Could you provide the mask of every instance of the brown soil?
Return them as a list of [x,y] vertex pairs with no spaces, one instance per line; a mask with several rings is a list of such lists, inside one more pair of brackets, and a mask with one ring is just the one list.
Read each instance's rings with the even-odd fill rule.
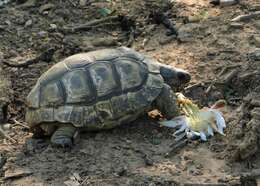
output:
[[[229,21],[239,15],[259,11],[259,4],[253,0],[243,1],[238,5],[226,7],[212,7],[207,0],[176,0],[170,7],[166,0],[143,0],[79,1],[85,5],[72,0],[60,1],[39,1],[35,0],[17,1],[0,8],[0,72],[8,75],[11,81],[10,89],[0,96],[9,103],[5,122],[13,124],[11,128],[7,133],[19,143],[12,143],[5,139],[1,139],[0,146],[0,185],[65,185],[69,186],[88,185],[179,185],[186,183],[221,183],[229,185],[256,185],[256,179],[243,176],[245,172],[249,173],[260,166],[259,140],[260,128],[260,49],[260,24],[259,19],[251,19],[244,22],[233,22]],[[70,150],[53,148],[47,139],[38,140],[34,139],[26,127],[15,124],[14,120],[24,123],[25,99],[38,77],[51,66],[67,56],[77,53],[124,45],[131,47],[141,52],[154,57],[160,62],[188,70],[192,75],[192,81],[184,93],[202,106],[210,105],[220,98],[224,99],[229,103],[225,116],[228,126],[225,137],[217,135],[204,144],[198,141],[189,142],[185,147],[174,149],[173,130],[159,127],[155,120],[144,117],[130,124],[119,127],[113,130],[82,134],[80,142]],[[179,33],[178,38],[167,34],[168,30],[158,18],[158,13],[163,12],[174,22]],[[88,23],[94,20],[108,18],[104,23],[83,29],[76,26]],[[105,8],[112,10],[111,15],[101,15],[106,13]],[[53,48],[54,54],[46,51]],[[29,60],[29,65],[23,64]],[[18,63],[19,67],[12,67]]]

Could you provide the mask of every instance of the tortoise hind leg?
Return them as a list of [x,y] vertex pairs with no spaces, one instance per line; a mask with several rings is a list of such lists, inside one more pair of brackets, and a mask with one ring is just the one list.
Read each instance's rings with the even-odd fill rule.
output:
[[73,143],[73,138],[74,140],[76,135],[77,137],[78,132],[76,128],[70,124],[60,124],[59,126],[53,134],[52,133],[51,139],[51,143],[56,146],[67,147],[72,147]]

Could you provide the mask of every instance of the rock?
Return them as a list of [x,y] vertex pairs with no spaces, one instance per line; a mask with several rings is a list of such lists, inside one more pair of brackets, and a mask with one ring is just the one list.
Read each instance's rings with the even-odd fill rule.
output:
[[45,12],[46,11],[48,11],[55,7],[55,5],[51,3],[49,3],[42,5],[39,9],[39,11],[41,14]]
[[57,29],[57,25],[55,24],[50,24],[50,28],[53,29]]
[[250,44],[254,45],[259,48],[260,48],[260,36],[256,35],[254,35],[250,37]]
[[194,37],[196,33],[199,29],[200,25],[196,23],[187,23],[189,24],[185,24],[180,27],[178,31],[178,39],[183,42],[189,42],[194,40],[196,38]]
[[86,6],[88,2],[88,0],[80,0],[79,3],[80,6]]
[[25,27],[27,27],[31,26],[33,22],[32,21],[31,19],[27,21],[26,20]]
[[259,30],[260,30],[260,20],[256,20],[253,24],[256,29]]
[[199,16],[189,16],[188,18],[188,22],[193,23],[200,22],[200,20],[201,20]]
[[167,36],[163,37],[163,36],[159,39],[159,43],[162,45],[168,44],[175,40],[176,40],[176,35],[169,35],[171,36]]
[[260,61],[260,48],[257,48],[255,51],[248,54],[249,59],[253,60],[254,61]]
[[252,3],[248,4],[249,6],[249,10],[252,11],[260,11],[260,3],[258,3],[252,4],[254,3],[250,4]]
[[1,7],[10,2],[10,0],[0,0],[0,7]]

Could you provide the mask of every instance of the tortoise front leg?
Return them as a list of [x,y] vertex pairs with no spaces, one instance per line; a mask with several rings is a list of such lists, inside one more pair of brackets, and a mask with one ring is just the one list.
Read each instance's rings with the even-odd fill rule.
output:
[[76,128],[73,125],[69,124],[60,124],[59,126],[53,134],[52,133],[51,139],[51,143],[56,146],[67,147],[72,147],[73,143],[73,141],[78,134],[78,132]]
[[175,94],[172,90],[171,87],[166,84],[165,84],[160,94],[156,99],[154,103],[155,108],[159,110],[166,119],[171,119],[179,115],[179,109],[177,105],[176,99],[176,95]]

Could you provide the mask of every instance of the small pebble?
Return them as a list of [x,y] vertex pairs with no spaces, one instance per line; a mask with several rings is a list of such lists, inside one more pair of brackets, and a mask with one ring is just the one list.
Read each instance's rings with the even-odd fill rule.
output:
[[25,27],[28,27],[32,25],[33,21],[31,19],[27,21],[26,20]]

